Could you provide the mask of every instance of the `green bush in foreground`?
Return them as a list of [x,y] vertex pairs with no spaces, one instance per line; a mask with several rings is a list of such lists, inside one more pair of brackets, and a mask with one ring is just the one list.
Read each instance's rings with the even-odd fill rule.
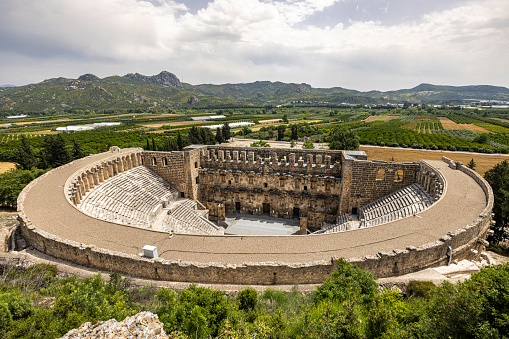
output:
[[[36,265],[24,272],[20,271],[4,272],[0,290],[0,338],[56,338],[88,321],[94,323],[112,318],[119,320],[144,310],[156,313],[170,338],[365,338],[508,338],[509,328],[509,264],[485,268],[457,286],[446,283],[436,287],[429,282],[410,282],[407,295],[380,291],[373,276],[343,260],[339,260],[333,274],[311,296],[295,291],[288,293],[267,289],[259,295],[254,289],[246,289],[235,295],[194,285],[180,291],[149,287],[132,288],[127,280],[113,273],[107,283],[98,275],[84,279],[55,277],[54,266]],[[52,304],[41,307],[33,307],[33,301],[43,298],[54,298]]]

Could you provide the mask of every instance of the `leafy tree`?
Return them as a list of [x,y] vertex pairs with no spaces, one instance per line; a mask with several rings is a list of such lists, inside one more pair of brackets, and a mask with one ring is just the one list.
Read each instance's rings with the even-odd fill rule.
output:
[[473,157],[470,162],[467,165],[467,167],[473,170],[475,170],[476,164],[474,161]]
[[237,300],[239,304],[239,309],[246,311],[254,310],[255,307],[257,302],[257,293],[254,289],[250,288],[243,290],[238,294],[237,299]]
[[230,127],[228,123],[226,122],[225,122],[222,127],[222,132],[223,140],[227,142],[231,137]]
[[314,143],[310,139],[306,139],[303,144],[303,149],[314,149],[315,147]]
[[296,124],[292,124],[291,126],[290,124],[291,132],[291,139],[293,140],[297,140],[298,138],[298,125]]
[[61,133],[54,136],[50,135],[45,136],[43,150],[43,162],[46,168],[52,167],[53,168],[63,165],[71,161],[72,158],[70,153],[66,146],[65,140]]
[[509,162],[505,160],[499,163],[485,173],[484,177],[492,187],[494,196],[494,204],[493,209],[495,224],[492,228],[494,232],[494,235],[488,237],[488,241],[492,242],[497,244],[507,238],[506,228],[509,223]]
[[192,126],[188,133],[188,136],[190,144],[199,144],[203,143],[200,133],[200,132],[196,126]]
[[291,148],[294,148],[296,146],[296,142],[293,140],[291,140],[290,145]]
[[282,119],[285,124],[288,124],[288,115],[286,112],[283,116],[283,119]]
[[340,302],[351,300],[359,301],[365,303],[372,301],[377,291],[378,287],[375,281],[375,277],[371,273],[362,270],[343,259],[339,259],[337,262],[337,267],[332,274],[318,289],[314,291],[313,296],[315,303],[325,300],[334,300]]
[[163,146],[163,151],[178,151],[178,146],[176,138],[172,137],[168,137]]
[[86,155],[80,142],[75,139],[73,139],[73,143],[72,156],[74,160],[79,159],[85,157]]
[[38,161],[37,157],[31,145],[23,134],[21,138],[21,143],[20,147],[16,149],[15,156],[16,168],[25,170],[29,170],[33,168],[33,167],[37,167]]
[[333,150],[357,150],[359,146],[359,139],[355,132],[338,125],[334,127],[329,136],[329,148]]
[[224,140],[222,131],[220,127],[217,127],[216,132],[215,139],[217,143],[221,144]]
[[177,134],[177,141],[178,151],[182,151],[182,150],[184,146],[184,142],[180,133],[180,131],[178,131]]
[[164,323],[164,328],[167,333],[178,330],[197,338],[209,338],[209,336],[216,337],[224,324],[229,315],[233,313],[233,308],[228,298],[223,292],[193,285],[177,294],[176,292],[164,289],[160,289],[157,294],[157,298],[162,304],[156,311],[162,323]]
[[286,126],[284,125],[279,125],[277,131],[278,129],[278,134],[277,139],[278,141],[282,141],[284,139],[284,135],[286,128]]
[[30,170],[24,170],[18,169],[7,172],[0,175],[0,206],[15,207],[17,203],[17,198],[18,196],[26,185],[39,176],[46,172],[45,170],[34,168]]

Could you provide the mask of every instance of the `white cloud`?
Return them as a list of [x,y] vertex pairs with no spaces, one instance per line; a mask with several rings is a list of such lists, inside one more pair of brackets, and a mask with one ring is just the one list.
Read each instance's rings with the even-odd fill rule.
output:
[[339,21],[335,26],[322,28],[303,24],[307,18],[315,13],[328,10],[338,0],[241,0],[215,0],[193,15],[181,1],[93,0],[86,1],[42,0],[31,2],[4,0],[0,3],[0,61],[0,83],[27,83],[58,76],[75,76],[89,71],[102,76],[132,72],[154,74],[164,69],[184,77],[186,82],[197,83],[243,82],[261,80],[275,80],[310,83],[314,86],[340,86],[361,89],[393,89],[416,85],[420,82],[447,84],[492,84],[508,86],[509,72],[504,59],[509,51],[509,2],[502,0],[483,0],[468,2],[451,9],[425,14],[420,21],[389,26],[374,21],[352,22],[347,26]]

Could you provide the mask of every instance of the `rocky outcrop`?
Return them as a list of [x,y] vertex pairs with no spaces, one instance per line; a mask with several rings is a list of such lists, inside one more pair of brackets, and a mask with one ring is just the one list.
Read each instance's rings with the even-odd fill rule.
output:
[[128,73],[125,77],[132,80],[136,80],[151,83],[157,84],[173,88],[178,88],[182,87],[182,85],[178,78],[172,73],[165,71],[163,71],[157,75],[151,76],[147,76],[137,73]]
[[163,71],[157,75],[151,76],[150,79],[153,83],[160,84],[164,86],[173,87],[182,87],[182,85],[180,81],[175,75],[171,73],[166,71]]
[[163,328],[163,324],[159,321],[158,316],[149,312],[141,312],[118,323],[114,318],[106,321],[99,321],[97,324],[93,325],[89,322],[83,324],[78,329],[74,329],[65,334],[61,339],[67,339],[90,338],[94,339],[111,338],[153,338],[157,339],[168,338],[168,337]]
[[275,92],[275,95],[279,95],[296,94],[308,93],[310,91],[311,87],[310,85],[304,83],[300,84],[296,84],[292,83],[290,84],[286,84],[279,89]]
[[188,101],[189,104],[193,105],[199,102],[199,99],[197,97],[193,96],[189,98]]
[[100,80],[100,78],[93,74],[87,73],[88,74],[81,75],[78,79],[78,80],[87,81],[91,81]]

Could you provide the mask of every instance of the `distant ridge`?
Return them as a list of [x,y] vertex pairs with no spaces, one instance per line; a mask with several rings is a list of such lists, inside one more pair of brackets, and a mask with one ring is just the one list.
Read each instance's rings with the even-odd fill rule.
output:
[[364,92],[340,87],[316,88],[304,83],[289,83],[266,81],[256,81],[251,83],[225,84],[205,84],[193,85],[181,82],[173,73],[163,71],[156,75],[148,76],[137,73],[129,73],[123,76],[112,76],[101,78],[91,73],[84,74],[75,79],[60,77],[48,79],[40,83],[21,86],[3,85],[0,94],[0,112],[46,112],[120,110],[133,110],[170,109],[176,107],[191,108],[215,108],[260,107],[283,105],[319,105],[333,107],[339,105],[374,105],[392,103],[438,104],[451,103],[458,104],[466,100],[495,100],[509,102],[509,89],[505,87],[485,85],[448,86],[423,83],[413,88],[382,92],[376,90]]

